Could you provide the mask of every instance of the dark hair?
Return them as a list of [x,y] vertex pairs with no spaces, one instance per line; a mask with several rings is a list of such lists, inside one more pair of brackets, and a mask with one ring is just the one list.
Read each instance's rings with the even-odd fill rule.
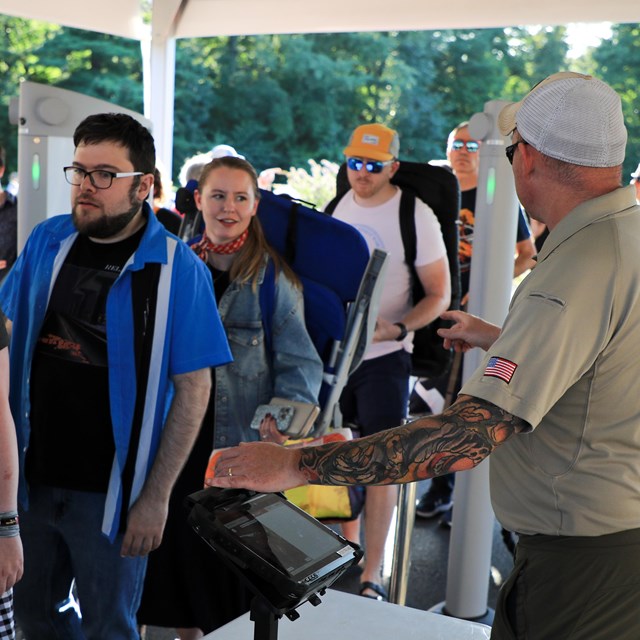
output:
[[155,146],[153,137],[147,128],[131,116],[121,113],[103,113],[88,116],[79,124],[74,133],[73,140],[76,148],[82,143],[89,145],[105,142],[111,142],[121,145],[127,149],[131,163],[136,171],[153,174],[155,166]]
[[161,200],[164,198],[164,190],[163,188],[161,174],[157,166],[154,170],[154,176],[153,195],[154,199]]
[[1,168],[5,167],[6,163],[6,151],[4,147],[0,145],[0,168]]

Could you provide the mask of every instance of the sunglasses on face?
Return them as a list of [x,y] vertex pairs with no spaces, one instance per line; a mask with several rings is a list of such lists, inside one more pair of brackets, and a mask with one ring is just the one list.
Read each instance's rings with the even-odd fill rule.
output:
[[365,162],[362,158],[351,157],[347,158],[347,167],[354,171],[360,171],[364,165],[367,172],[376,174],[381,172],[384,166],[392,164],[395,160],[383,161],[376,161],[368,160]]
[[464,146],[469,153],[476,153],[479,149],[479,142],[471,140],[467,141],[456,139],[451,144],[451,149],[455,151],[463,150]]
[[521,139],[516,142],[510,145],[505,148],[505,154],[510,164],[512,165],[515,152],[519,144],[529,144],[525,140]]

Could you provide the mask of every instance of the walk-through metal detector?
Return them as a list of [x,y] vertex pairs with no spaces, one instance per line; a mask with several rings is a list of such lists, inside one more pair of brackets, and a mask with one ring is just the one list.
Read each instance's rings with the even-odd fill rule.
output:
[[153,125],[143,115],[108,102],[68,90],[32,82],[25,81],[20,84],[20,96],[11,100],[9,115],[10,122],[18,126],[18,164],[19,186],[18,209],[18,252],[22,249],[30,232],[36,224],[50,217],[70,211],[70,187],[64,179],[62,168],[70,164],[74,154],[73,133],[78,124],[88,115],[107,112],[125,113],[137,119],[151,131]]
[[[498,115],[507,101],[488,101],[481,112],[470,118],[469,131],[472,137],[481,141],[478,185],[476,199],[473,253],[468,311],[501,326],[507,313],[511,295],[518,203],[511,168],[505,156],[508,139],[500,133],[497,124]],[[488,608],[488,598],[494,519],[489,493],[489,459],[474,469],[456,474],[452,528],[450,542],[445,602],[435,605],[432,610],[459,618],[491,624],[494,612]],[[401,492],[398,507],[398,522],[403,524],[396,532],[396,552],[392,571],[390,600],[403,605],[409,570],[406,548],[413,525],[413,517],[406,514],[415,510],[415,494]],[[463,383],[479,365],[485,352],[474,348],[464,356]]]

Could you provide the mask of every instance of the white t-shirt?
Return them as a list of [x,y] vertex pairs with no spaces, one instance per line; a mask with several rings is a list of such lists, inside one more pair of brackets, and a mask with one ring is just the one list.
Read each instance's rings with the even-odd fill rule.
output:
[[[411,292],[411,274],[404,260],[404,248],[400,231],[399,214],[401,190],[397,189],[395,195],[385,203],[374,207],[363,207],[356,203],[353,190],[348,191],[338,204],[334,212],[334,217],[352,225],[359,230],[367,242],[370,252],[377,248],[386,251],[389,255],[387,262],[386,274],[380,301],[379,315],[391,322],[400,322],[413,306]],[[420,267],[436,261],[447,255],[439,222],[432,210],[417,197],[415,208],[415,217],[417,241],[415,266]],[[410,352],[412,351],[413,332],[410,332],[404,342],[388,341],[370,344],[363,359],[370,359],[391,353],[402,348]]]

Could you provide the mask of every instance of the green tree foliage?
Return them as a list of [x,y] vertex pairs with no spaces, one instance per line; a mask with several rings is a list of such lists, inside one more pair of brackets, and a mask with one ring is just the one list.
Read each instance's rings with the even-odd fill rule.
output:
[[[5,147],[7,154],[7,174],[17,168],[17,127],[9,123],[9,106],[11,98],[18,95],[20,81],[29,77],[33,69],[41,69],[37,50],[60,31],[60,27],[37,21],[16,18],[0,15],[0,143]],[[54,70],[50,68],[50,75],[42,74],[46,82],[53,82],[55,74]]]
[[54,36],[43,43],[36,51],[38,60],[43,62],[30,70],[29,79],[35,82],[53,84],[61,88],[84,93],[93,97],[105,100],[120,106],[141,112],[143,108],[142,61],[140,45],[138,41],[97,33],[89,33],[79,29],[62,28]]
[[[367,33],[359,34],[224,37],[204,40],[189,40],[178,42],[177,58],[181,69],[188,68],[188,72],[176,78],[176,113],[189,111],[190,117],[182,122],[176,119],[176,145],[173,156],[182,162],[179,139],[198,138],[192,152],[204,151],[216,144],[225,143],[233,145],[259,167],[302,165],[311,157],[339,160],[353,125],[361,121],[378,121],[389,123],[396,104],[404,89],[414,79],[414,72],[397,54],[394,35]],[[204,73],[207,79],[207,87],[194,81]],[[192,130],[196,121],[203,123],[199,131]]]
[[362,122],[382,122],[400,131],[402,159],[422,161],[443,157],[448,132],[459,122],[481,110],[486,100],[519,96],[542,77],[566,65],[566,30],[560,26],[531,32],[521,28],[455,31],[351,33],[275,36],[245,36],[179,41],[178,60],[181,73],[177,79],[176,113],[190,113],[183,121],[176,119],[174,158],[176,176],[184,157],[223,142],[234,145],[260,169],[272,166],[304,166],[310,157],[339,162],[353,127]]
[[602,42],[599,47],[592,49],[591,54],[593,62],[594,73],[613,87],[621,97],[629,138],[623,176],[623,181],[628,181],[630,172],[634,171],[640,161],[640,87],[638,83],[638,67],[640,63],[640,24],[620,24],[612,26],[612,36],[610,40]]

